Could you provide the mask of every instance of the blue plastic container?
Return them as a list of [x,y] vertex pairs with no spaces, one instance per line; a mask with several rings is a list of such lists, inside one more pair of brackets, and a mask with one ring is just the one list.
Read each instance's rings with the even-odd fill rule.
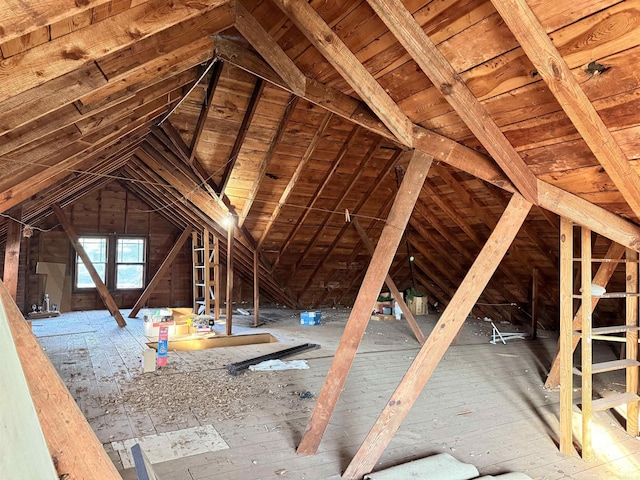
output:
[[301,313],[301,319],[300,324],[304,326],[313,326],[321,324],[321,311],[314,311],[310,312],[306,311]]

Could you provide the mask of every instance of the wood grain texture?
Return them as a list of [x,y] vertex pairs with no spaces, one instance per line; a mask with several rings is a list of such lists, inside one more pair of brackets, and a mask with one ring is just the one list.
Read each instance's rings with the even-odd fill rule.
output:
[[330,369],[301,442],[297,449],[299,454],[312,454],[316,452],[337,402],[370,317],[371,311],[398,247],[419,193],[432,163],[432,159],[419,151],[412,151],[410,163],[393,205],[356,300]]
[[[628,249],[625,251],[625,259],[629,262],[625,264],[626,283],[626,292],[639,292],[639,278],[638,252]],[[633,328],[639,326],[638,308],[639,300],[637,296],[628,296],[625,300],[625,324]],[[638,437],[638,417],[639,409],[638,402],[636,401],[631,403],[627,404],[626,427],[627,434],[633,437]],[[638,360],[638,329],[626,331],[626,341],[625,348],[626,358],[632,360]],[[626,392],[631,393],[638,394],[639,382],[639,368],[637,365],[625,369],[626,385]]]
[[591,231],[585,227],[581,227],[581,314],[582,318],[581,335],[581,410],[582,424],[581,455],[584,460],[590,460],[594,458],[594,449],[592,444],[593,432],[593,411],[592,407],[593,397],[593,352],[592,327],[592,297],[591,293],[592,285],[591,265],[592,253],[591,241],[592,237]]
[[8,211],[7,215],[12,218],[7,218],[7,228],[5,245],[4,262],[3,276],[2,280],[9,294],[15,302],[17,298],[19,266],[20,264],[20,250],[22,235],[22,207],[18,206]]
[[358,451],[343,474],[343,478],[356,479],[371,471],[426,384],[465,320],[474,304],[495,271],[522,225],[532,205],[515,193],[492,234],[429,336],[380,415]]
[[400,0],[368,0],[369,5],[373,8],[424,72],[461,117],[503,170],[522,195],[533,203],[537,205],[537,181],[525,163],[478,100],[460,78],[449,62],[438,50],[435,45]]

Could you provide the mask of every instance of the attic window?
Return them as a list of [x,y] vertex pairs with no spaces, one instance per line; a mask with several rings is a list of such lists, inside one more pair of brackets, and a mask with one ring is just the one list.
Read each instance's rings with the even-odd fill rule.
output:
[[[122,237],[115,235],[107,235],[105,236],[92,236],[80,237],[79,241],[83,246],[101,279],[110,290],[121,290],[142,289],[145,285],[146,259],[146,239],[142,237]],[[75,279],[74,283],[75,289],[93,289],[95,286],[87,269],[80,258],[76,253],[75,258]]]

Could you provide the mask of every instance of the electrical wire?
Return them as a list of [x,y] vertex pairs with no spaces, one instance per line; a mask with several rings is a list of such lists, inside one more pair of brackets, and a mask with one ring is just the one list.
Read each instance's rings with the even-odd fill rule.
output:
[[23,227],[28,228],[32,230],[36,230],[42,232],[49,232],[57,228],[60,224],[56,224],[56,225],[48,229],[43,229],[39,227],[34,226],[24,222],[7,214],[1,213],[0,212],[0,216],[14,221],[22,225]]

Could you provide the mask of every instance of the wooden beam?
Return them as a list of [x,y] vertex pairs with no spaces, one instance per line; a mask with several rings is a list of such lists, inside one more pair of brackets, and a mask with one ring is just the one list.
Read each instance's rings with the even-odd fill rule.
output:
[[475,302],[486,286],[518,232],[532,205],[519,195],[515,194],[493,232],[427,340],[414,360],[353,459],[343,474],[343,478],[356,479],[371,471],[429,379],[464,322]]
[[286,84],[297,97],[303,96],[306,88],[306,77],[280,47],[277,43],[243,5],[241,1],[236,1],[236,17],[235,26],[243,36],[281,77]]
[[57,473],[62,477],[66,474],[71,478],[98,478],[106,480],[121,480],[121,477],[82,413],[77,404],[44,351],[2,282],[0,282],[0,308],[4,308],[16,349],[20,358],[21,364],[50,454],[56,466]]
[[538,286],[539,278],[539,268],[534,268],[532,272],[532,278],[531,301],[531,326],[532,330],[531,337],[532,340],[537,340],[538,309],[538,296],[539,284]]
[[214,319],[218,322],[220,319],[221,279],[220,268],[221,268],[220,259],[220,238],[216,235],[214,235],[214,253],[213,257],[214,275],[214,296],[215,300],[214,307]]
[[226,335],[232,335],[232,323],[233,301],[233,294],[234,268],[233,264],[234,246],[234,234],[235,224],[233,217],[229,214],[227,222],[227,266],[226,289]]
[[[627,248],[625,259],[627,260],[626,267],[626,291],[631,292],[638,293],[638,279],[639,273],[638,252]],[[639,407],[637,401],[627,404],[626,421],[626,433],[632,437],[637,437],[639,432],[638,421]],[[638,310],[638,305],[639,301],[638,296],[631,295],[626,297],[625,301],[626,319],[625,323],[631,327],[638,327],[639,323]],[[638,360],[638,330],[631,329],[626,334],[626,342],[625,346],[626,354],[626,359]],[[638,367],[626,368],[626,392],[631,393],[638,394],[639,381],[639,377]]]
[[[539,206],[559,216],[565,216],[616,242],[636,250],[640,250],[640,227],[590,202],[539,179],[537,183]],[[492,159],[476,151],[439,134],[430,131],[418,125],[414,125],[413,132],[414,147],[424,153],[506,191],[512,193],[516,191],[514,186]],[[386,138],[395,139],[393,135],[371,112],[365,104],[332,88],[307,79],[307,88],[304,99]],[[215,53],[227,61],[284,89],[288,89],[275,72],[255,55],[230,42],[216,38],[215,43]]]
[[[398,303],[415,337],[422,346],[425,343],[426,339],[409,308],[405,302],[402,295],[393,281],[390,274],[387,274],[385,280],[386,284],[390,290],[393,297]],[[366,232],[359,223],[357,218],[354,218],[351,223],[353,224],[366,248],[372,256],[375,251],[375,247],[373,245]]]
[[411,151],[411,158],[406,174],[399,189],[354,305],[337,350],[304,435],[297,450],[298,454],[312,454],[316,452],[337,402],[342,389],[369,320],[371,312],[389,269],[418,196],[433,159],[418,151]]
[[[573,274],[574,270],[573,251],[574,247],[573,234],[573,223],[565,217],[560,217],[560,322],[559,355],[556,355],[558,381],[562,381],[560,388],[560,450],[563,454],[571,455],[573,451],[573,430],[572,426],[573,408],[573,352],[575,348],[571,346],[573,335],[572,317],[573,313]],[[581,309],[576,317],[582,325]]]
[[17,301],[17,296],[19,269],[20,248],[22,236],[22,207],[18,206],[10,210],[7,214],[7,229],[5,247],[3,278],[2,280],[7,290],[14,301]]
[[[606,287],[614,272],[617,266],[617,262],[603,262],[600,265],[591,283],[602,287]],[[546,388],[554,388],[559,386],[561,381],[560,374],[561,363],[560,352],[561,346],[559,342],[545,385]],[[623,246],[613,242],[606,253],[604,258],[614,260],[620,260],[625,250]],[[579,331],[582,327],[582,307],[580,307],[573,318],[572,331]],[[573,335],[571,352],[573,352],[577,346],[580,340],[580,334]],[[592,302],[592,308],[595,309],[601,297],[593,297]],[[562,282],[560,285],[562,289]]]
[[[226,19],[229,26],[233,23],[234,11],[234,2],[227,0],[205,0],[196,3],[186,0],[177,0],[170,3],[159,1],[150,1],[91,25],[6,59],[2,67],[2,82],[0,82],[0,101],[18,94],[83,66],[90,62],[127,47],[144,38],[164,30],[179,23],[215,9],[219,11],[220,20]],[[37,67],[39,75],[32,74]]]
[[92,279],[96,287],[98,293],[105,305],[120,327],[123,327],[127,325],[110,293],[93,265],[91,260],[81,244],[80,244],[78,236],[70,221],[59,205],[53,204],[51,207],[58,220],[62,226],[69,239]]
[[247,134],[265,85],[263,80],[258,78],[250,98],[244,117],[225,166],[220,187],[219,194],[221,196],[225,195],[225,191],[238,158],[241,149]]
[[592,257],[591,230],[582,226],[581,231],[581,307],[582,316],[581,383],[582,449],[582,459],[587,460],[594,459],[594,452],[592,444],[592,403],[593,399],[592,376],[593,365],[592,316],[592,297],[591,293],[592,287]]
[[183,246],[189,237],[192,231],[191,227],[187,227],[179,237],[176,242],[170,250],[150,282],[136,302],[128,317],[131,318],[135,318],[140,310],[145,304],[161,280],[167,272]]
[[214,65],[210,75],[210,79],[207,87],[207,91],[194,131],[189,150],[189,163],[192,163],[195,157],[198,144],[210,109],[223,66],[223,62],[213,59]]
[[305,2],[294,2],[283,0],[274,0],[274,2],[292,21],[325,58],[341,75],[353,89],[365,102],[404,145],[412,148],[413,142],[413,124],[383,88],[342,41],[325,22],[312,6]]
[[509,142],[485,108],[466,85],[451,65],[432,42],[423,29],[400,0],[366,0],[398,40],[458,114],[503,170],[522,195],[533,204],[538,204],[537,180],[524,161]]
[[318,128],[288,183],[280,197],[279,201],[271,215],[260,238],[257,243],[257,249],[261,248],[269,233],[273,224],[279,215],[282,209],[286,203],[292,191],[303,172],[307,164],[330,122],[332,114],[328,111],[323,118]]
[[242,227],[252,207],[263,180],[275,152],[280,142],[291,117],[299,101],[299,97],[293,95],[289,100],[286,107],[277,129],[273,137],[270,142],[267,152],[260,165],[256,179],[252,184],[248,197],[244,203],[242,211],[239,216],[238,225]]
[[259,326],[259,251],[255,249],[254,254],[254,272],[253,276],[254,280],[253,286],[254,302],[254,327]]
[[630,164],[626,156],[600,117],[564,59],[555,46],[525,0],[491,0],[494,6],[518,41],[522,48],[554,95],[563,109],[620,192],[636,216],[640,219],[640,177]]

